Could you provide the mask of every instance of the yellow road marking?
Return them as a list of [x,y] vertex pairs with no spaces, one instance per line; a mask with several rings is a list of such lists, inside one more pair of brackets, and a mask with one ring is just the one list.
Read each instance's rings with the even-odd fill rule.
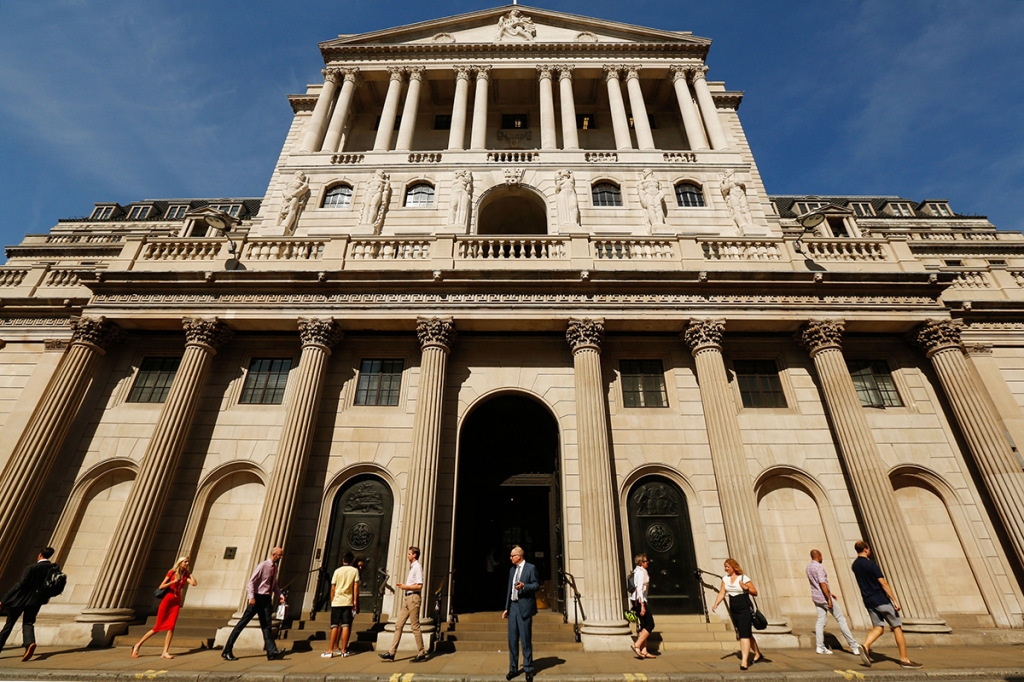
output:
[[629,673],[624,673],[624,678],[626,682],[636,682],[634,675]]
[[415,673],[405,673],[402,678],[402,682],[411,682],[413,678]]
[[833,671],[837,674],[843,676],[847,680],[852,682],[853,679],[861,680],[865,679],[865,674],[849,669],[845,671],[837,669]]
[[154,679],[158,676],[168,672],[167,670],[158,670],[150,669],[142,673],[137,673],[135,676],[136,679]]
[[395,673],[390,676],[390,678],[389,682],[400,682],[401,674],[402,673]]

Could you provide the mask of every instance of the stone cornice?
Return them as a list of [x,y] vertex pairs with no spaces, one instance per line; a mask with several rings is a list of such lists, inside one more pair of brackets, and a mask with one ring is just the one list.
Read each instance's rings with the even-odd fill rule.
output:
[[581,42],[521,43],[504,42],[500,43],[437,43],[381,44],[350,45],[327,47],[321,50],[325,63],[332,65],[352,59],[392,59],[400,55],[405,60],[419,57],[436,59],[453,58],[464,58],[468,55],[484,55],[507,54],[521,57],[557,55],[561,58],[596,58],[604,54],[612,55],[616,59],[632,56],[650,57],[655,53],[663,53],[669,58],[690,57],[703,60],[707,53],[707,46],[682,43],[652,42],[608,42],[586,43]]
[[317,96],[313,95],[304,95],[289,95],[288,99],[294,113],[312,111],[315,107]]

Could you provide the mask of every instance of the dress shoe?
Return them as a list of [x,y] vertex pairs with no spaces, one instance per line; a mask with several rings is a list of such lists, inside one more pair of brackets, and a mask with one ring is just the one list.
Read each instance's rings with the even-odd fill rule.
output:
[[278,659],[284,655],[284,651],[279,649],[275,649],[275,650],[267,653],[267,660],[273,660]]
[[526,672],[525,674],[525,678],[526,682],[533,682],[534,678],[534,674],[531,670],[531,672]]
[[389,661],[395,661],[395,654],[388,652],[379,654],[379,656],[382,660]]
[[423,662],[428,660],[428,654],[423,653],[421,654],[417,654],[412,660],[413,663]]
[[510,682],[517,676],[518,676],[518,670],[511,670],[507,673],[506,678],[506,680]]
[[21,660],[23,662],[28,661],[33,655],[35,651],[36,647],[36,643],[31,643],[27,648]]
[[224,660],[231,661],[237,661],[239,658],[235,657],[231,651],[225,651],[220,655]]

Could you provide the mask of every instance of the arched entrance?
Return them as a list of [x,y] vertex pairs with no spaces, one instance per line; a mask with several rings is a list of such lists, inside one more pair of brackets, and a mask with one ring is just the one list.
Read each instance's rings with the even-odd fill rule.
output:
[[629,560],[638,553],[644,553],[651,560],[650,571],[649,600],[655,614],[678,614],[701,613],[700,587],[693,573],[697,566],[686,498],[678,486],[668,479],[660,476],[648,476],[637,481],[630,490],[627,502],[631,551]]
[[452,594],[453,605],[457,613],[502,610],[510,563],[509,551],[513,545],[522,545],[528,561],[536,565],[541,583],[550,586],[548,607],[557,609],[555,584],[562,564],[560,531],[561,519],[559,492],[559,439],[557,422],[544,406],[532,399],[519,395],[503,395],[491,399],[478,406],[465,420],[461,430],[455,515]]
[[329,529],[326,540],[317,588],[316,610],[323,611],[329,608],[330,581],[334,570],[341,566],[344,553],[351,551],[358,562],[364,562],[360,575],[361,583],[359,604],[361,611],[379,613],[378,595],[376,590],[378,569],[386,568],[393,510],[393,495],[389,486],[377,476],[365,474],[353,478],[340,489],[334,499]]
[[481,235],[547,235],[548,208],[545,201],[533,191],[523,188],[512,188],[501,187],[490,190],[481,200],[478,209],[477,233]]

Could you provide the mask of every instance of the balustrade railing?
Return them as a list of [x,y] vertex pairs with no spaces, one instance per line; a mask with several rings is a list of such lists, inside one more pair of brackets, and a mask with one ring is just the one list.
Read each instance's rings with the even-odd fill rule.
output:
[[430,255],[431,240],[423,239],[357,239],[349,243],[347,258],[353,260],[428,260]]
[[495,152],[488,152],[487,157],[487,162],[510,163],[520,163],[537,161],[540,155],[536,152],[520,151],[499,151]]
[[14,269],[0,269],[0,287],[15,287],[20,285],[28,273],[28,270]]
[[993,241],[999,238],[997,234],[993,232],[944,231],[930,231],[915,231],[907,233],[911,240],[932,241]]
[[662,155],[665,162],[684,162],[691,163],[697,161],[697,155],[692,152],[666,152]]
[[55,287],[69,287],[79,285],[79,278],[75,271],[70,269],[56,269],[48,272],[44,281],[44,286]]
[[670,260],[675,258],[673,242],[668,240],[650,239],[622,238],[624,239],[592,239],[594,258],[600,260]]
[[985,272],[981,271],[960,271],[950,286],[955,289],[984,289],[991,288],[992,284]]
[[46,243],[50,244],[93,243],[91,244],[104,243],[117,243],[122,241],[122,235],[112,235],[52,234],[47,236]]
[[335,154],[331,156],[331,164],[354,164],[361,163],[364,159],[364,154],[350,154],[344,153],[342,154]]
[[566,252],[566,241],[562,239],[545,239],[524,237],[518,238],[506,237],[482,238],[461,239],[458,243],[458,258],[466,260],[494,259],[501,260],[527,259],[542,260],[564,259]]
[[408,156],[408,163],[439,163],[442,159],[442,153],[410,153]]
[[586,152],[584,157],[586,162],[596,163],[605,162],[618,162],[618,154],[615,152]]
[[717,261],[782,261],[782,253],[781,242],[770,240],[720,239],[722,240],[701,240],[700,244],[706,260]]
[[882,241],[868,241],[848,239],[833,239],[831,240],[804,240],[802,245],[805,256],[811,260],[840,261],[871,261],[880,262],[889,260]]
[[183,240],[159,240],[147,242],[142,254],[142,260],[215,260],[218,256],[223,242],[215,240],[185,239]]
[[252,260],[274,261],[279,260],[317,260],[321,258],[325,247],[325,242],[317,240],[252,240],[245,245],[245,258]]

